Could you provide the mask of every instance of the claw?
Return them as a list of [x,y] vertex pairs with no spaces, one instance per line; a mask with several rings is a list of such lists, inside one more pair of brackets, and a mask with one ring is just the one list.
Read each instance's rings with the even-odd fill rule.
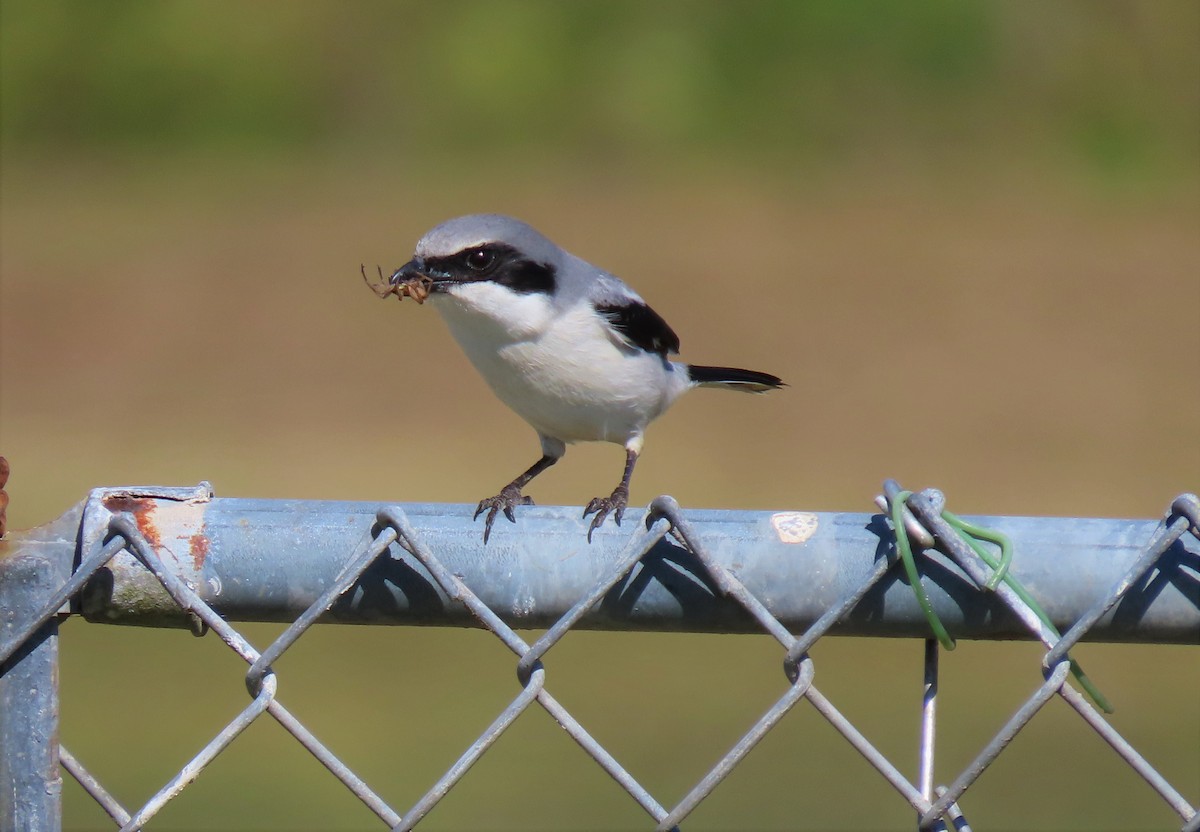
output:
[[483,537],[484,545],[488,542],[493,525],[497,515],[502,512],[511,523],[516,523],[514,508],[519,505],[534,505],[532,498],[521,494],[520,489],[511,483],[503,489],[498,495],[481,500],[473,516],[474,521],[487,510]]
[[595,513],[588,530],[588,543],[592,541],[592,533],[601,526],[610,513],[619,527],[624,511],[627,506],[628,489],[622,485],[616,488],[608,498],[596,497],[589,502],[582,515],[586,519],[589,514]]

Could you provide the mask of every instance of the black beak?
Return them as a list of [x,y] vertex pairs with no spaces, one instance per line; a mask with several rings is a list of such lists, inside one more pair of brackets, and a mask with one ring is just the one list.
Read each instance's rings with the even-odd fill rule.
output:
[[390,278],[389,282],[393,287],[412,279],[426,276],[424,271],[425,267],[423,261],[419,258],[414,258],[395,271]]

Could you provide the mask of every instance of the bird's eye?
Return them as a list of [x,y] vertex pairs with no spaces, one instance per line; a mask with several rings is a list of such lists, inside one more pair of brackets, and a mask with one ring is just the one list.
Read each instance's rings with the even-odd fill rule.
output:
[[471,270],[482,272],[489,268],[493,263],[495,259],[495,253],[486,248],[481,248],[472,251],[466,255],[466,264]]

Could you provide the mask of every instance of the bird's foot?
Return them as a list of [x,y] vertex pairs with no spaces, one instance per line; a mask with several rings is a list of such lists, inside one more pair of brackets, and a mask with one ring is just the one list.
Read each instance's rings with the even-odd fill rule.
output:
[[591,542],[592,534],[604,521],[610,513],[619,527],[628,501],[628,487],[622,484],[615,489],[608,498],[596,497],[589,502],[583,513],[583,518],[587,518],[589,514],[595,513],[588,531],[588,541]]
[[498,513],[502,512],[510,522],[515,523],[514,508],[519,505],[534,505],[533,498],[523,495],[518,485],[512,483],[503,488],[498,495],[481,500],[472,519],[476,519],[487,510],[483,539],[485,546],[490,536],[493,524]]

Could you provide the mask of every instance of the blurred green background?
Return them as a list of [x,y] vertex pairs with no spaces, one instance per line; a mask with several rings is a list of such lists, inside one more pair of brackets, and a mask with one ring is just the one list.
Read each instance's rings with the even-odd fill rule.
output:
[[[219,496],[471,502],[492,493],[537,454],[534,433],[490,396],[429,309],[376,301],[361,285],[358,264],[399,266],[427,227],[462,212],[499,211],[521,216],[576,253],[630,280],[682,336],[684,359],[763,368],[792,386],[762,399],[696,392],[650,430],[631,501],[671,492],[685,506],[865,511],[884,477],[943,488],[958,513],[1155,517],[1197,481],[1200,398],[1200,8],[1193,2],[471,2],[4,2],[0,7],[0,451],[12,462],[10,528],[32,527],[59,515],[95,485],[213,483]],[[516,693],[510,653],[484,632],[320,627],[279,663],[281,699],[397,809],[407,809]],[[662,802],[674,803],[784,689],[778,646],[766,637],[576,633],[548,657],[549,687]],[[72,619],[63,628],[62,739],[127,806],[140,805],[245,703],[239,661],[214,637],[100,627]],[[1053,701],[968,794],[962,806],[977,829],[1133,829],[1179,825],[1161,801],[1065,706]],[[904,804],[812,710],[801,704],[689,820],[687,829],[910,829]],[[528,713],[421,826],[430,829],[639,829],[648,819],[543,713]],[[150,829],[378,829],[373,817],[266,718],[248,729]],[[1195,648],[1085,645],[1077,654],[1118,709],[1113,721],[1194,803],[1200,796],[1200,668]],[[815,647],[819,686],[868,736],[915,778],[921,643],[830,639]],[[966,642],[943,660],[941,777],[951,779],[1040,680],[1035,646]],[[530,490],[539,503],[579,504],[612,484],[622,460],[613,446],[579,446]],[[68,780],[67,828],[106,828],[104,815]],[[279,628],[247,628],[261,649]]]

